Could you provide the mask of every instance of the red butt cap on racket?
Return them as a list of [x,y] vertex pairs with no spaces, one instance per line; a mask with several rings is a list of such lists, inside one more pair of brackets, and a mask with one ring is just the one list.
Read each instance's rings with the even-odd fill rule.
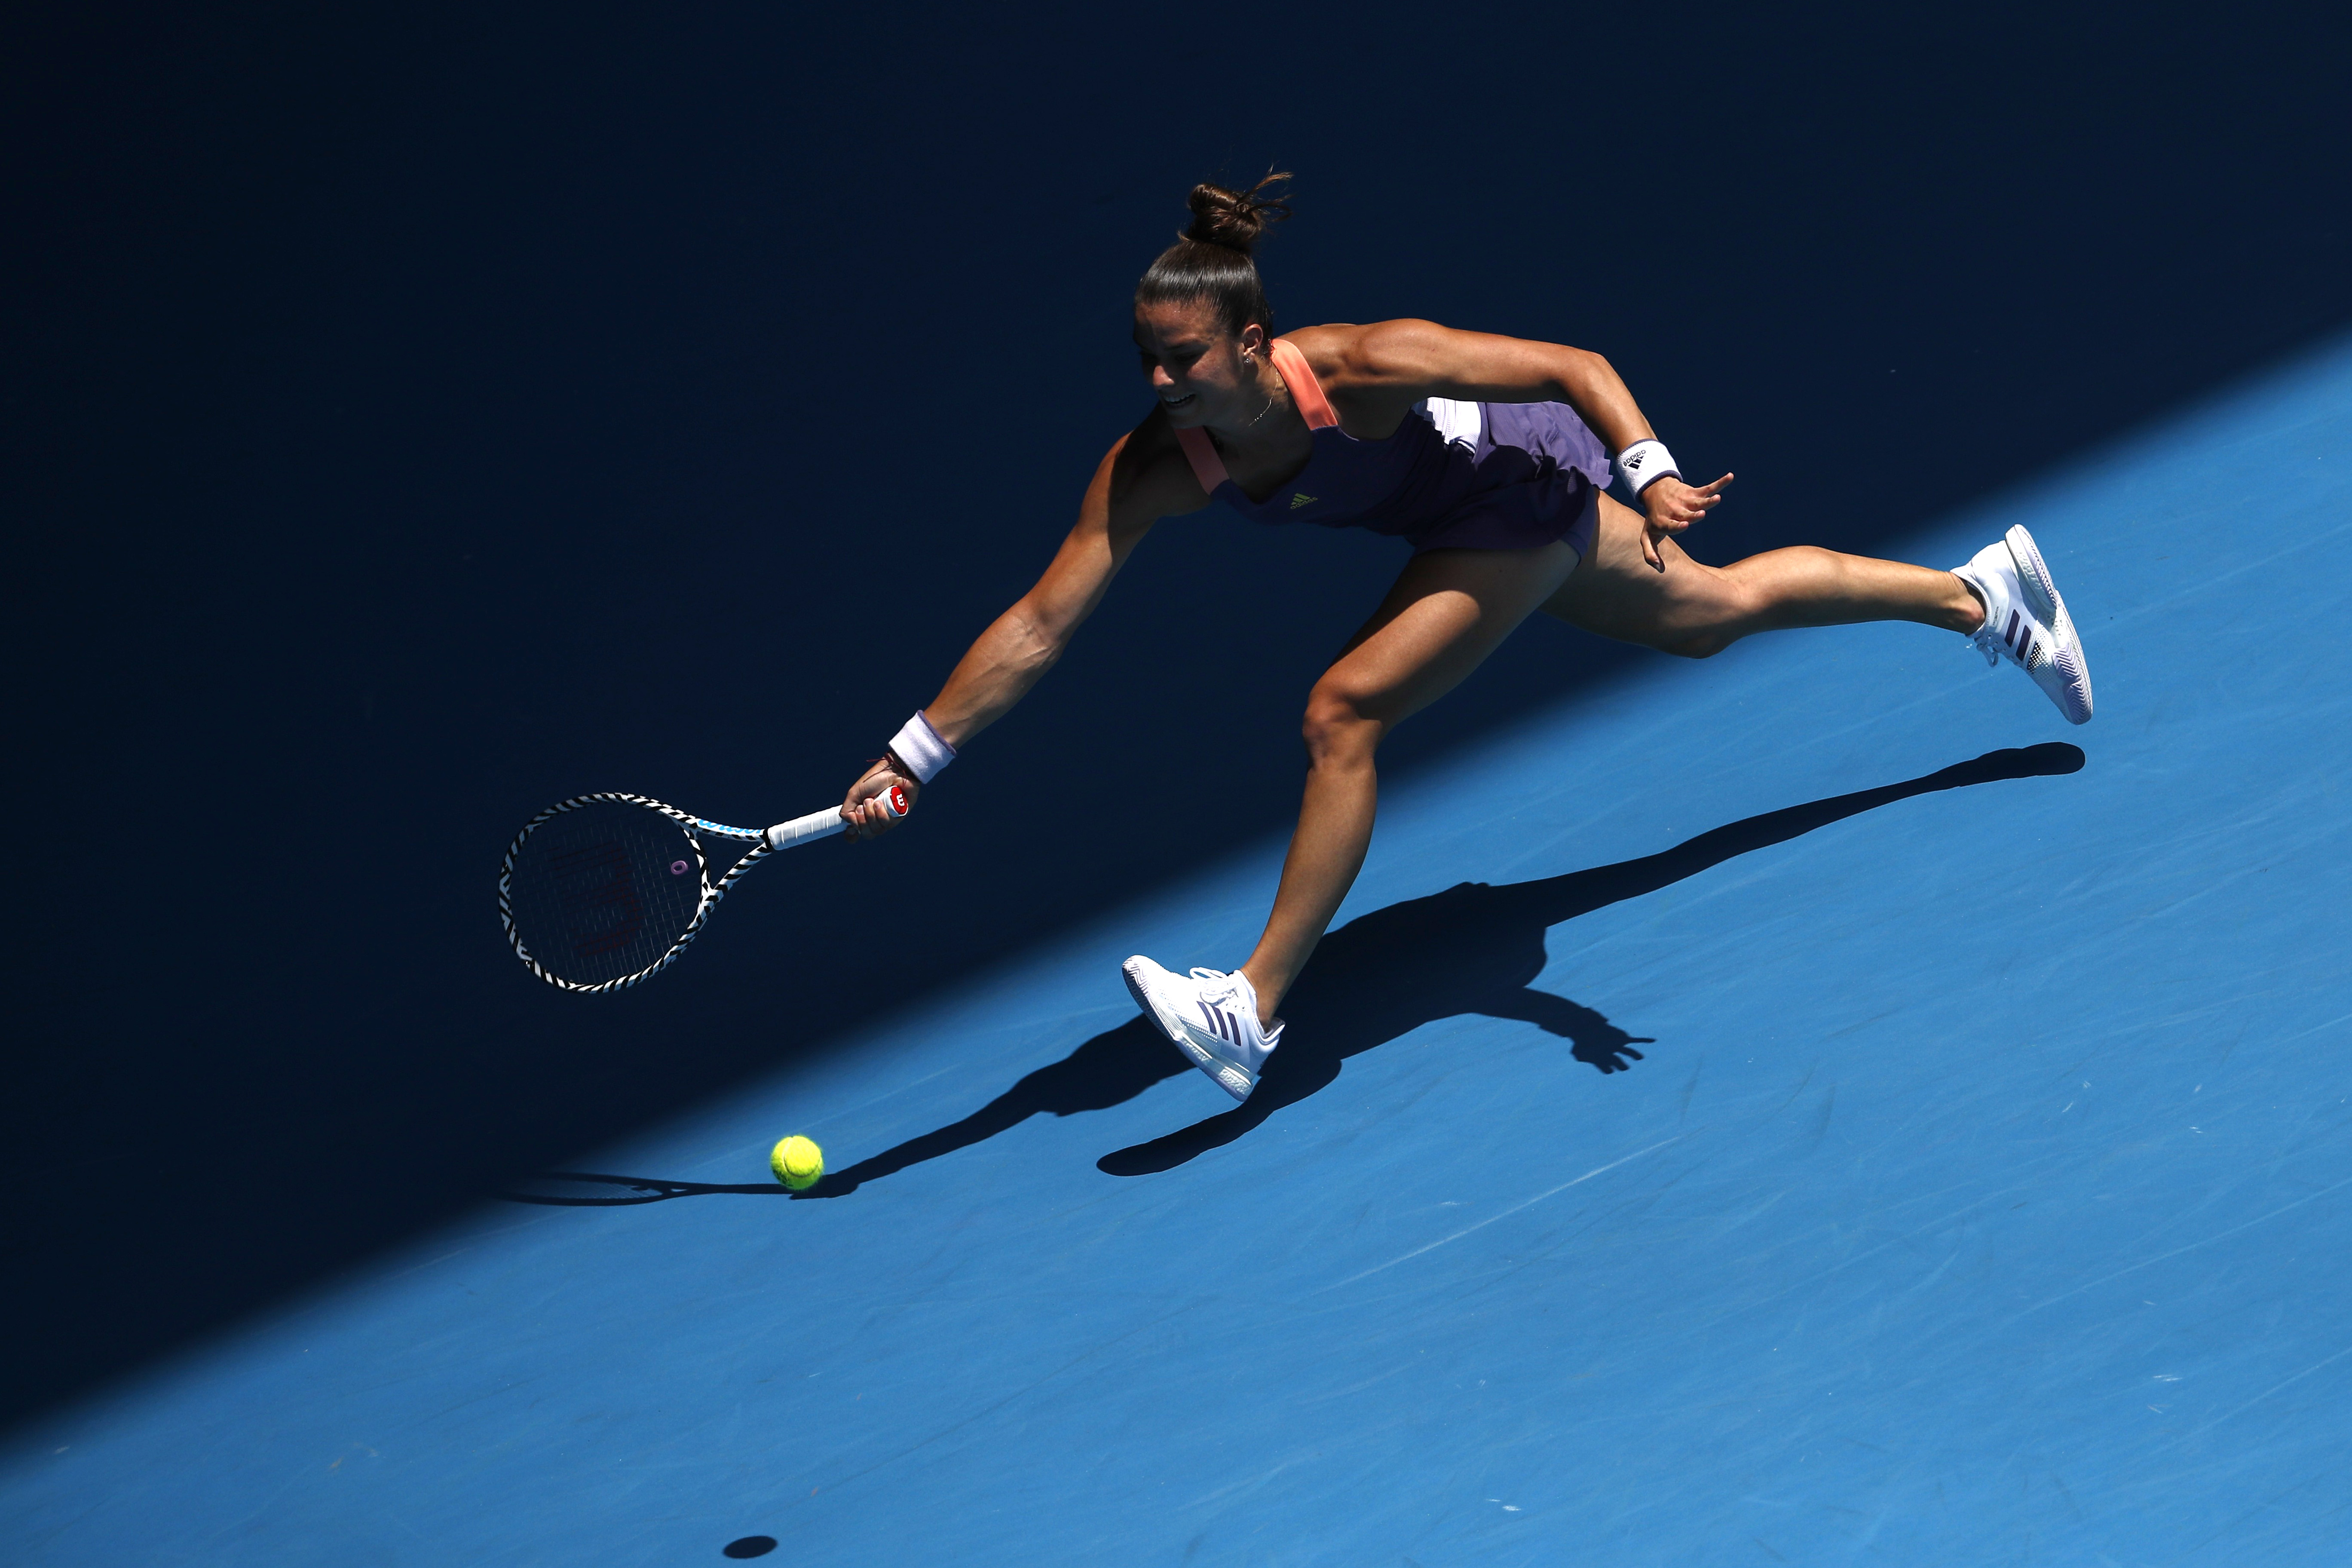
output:
[[894,819],[903,819],[912,807],[902,784],[895,784],[861,804],[877,806]]

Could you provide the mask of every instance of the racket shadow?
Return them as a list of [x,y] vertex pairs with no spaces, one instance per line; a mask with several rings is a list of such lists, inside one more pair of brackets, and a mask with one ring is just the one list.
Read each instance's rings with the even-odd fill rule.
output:
[[[1726,861],[1872,810],[1931,793],[2009,780],[2074,773],[2085,766],[2084,752],[2068,743],[1997,751],[1917,778],[1796,805],[1723,826],[1654,856],[1503,887],[1471,883],[1370,912],[1327,936],[1284,1006],[1290,1031],[1247,1103],[1164,1136],[1102,1156],[1097,1168],[1118,1177],[1162,1173],[1245,1135],[1275,1114],[1329,1087],[1349,1059],[1441,1018],[1472,1015],[1522,1021],[1567,1042],[1572,1055],[1606,1076],[1631,1068],[1653,1039],[1630,1034],[1598,1010],[1532,986],[1546,966],[1548,929],[1603,907],[1655,891]],[[974,1145],[1040,1114],[1066,1116],[1109,1109],[1192,1069],[1148,1019],[1139,1016],[1081,1044],[1066,1058],[1033,1071],[974,1113],[825,1176],[816,1188],[794,1194],[773,1184],[728,1185],[575,1173],[543,1179],[593,1184],[583,1194],[507,1194],[514,1201],[572,1206],[620,1206],[722,1193],[811,1200],[847,1197],[863,1184]]]

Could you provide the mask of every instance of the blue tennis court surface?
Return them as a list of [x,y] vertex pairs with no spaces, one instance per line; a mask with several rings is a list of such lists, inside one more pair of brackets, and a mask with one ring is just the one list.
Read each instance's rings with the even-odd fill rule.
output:
[[[1138,1022],[1116,965],[1137,950],[1175,965],[1237,962],[1264,916],[1282,845],[1253,844],[1158,896],[687,1123],[593,1157],[245,1334],[19,1434],[0,1489],[22,1563],[672,1564],[760,1552],[793,1563],[2336,1563],[2346,1560],[2352,1465],[2352,988],[2346,985],[2347,581],[2352,581],[2352,350],[2338,348],[1895,548],[1945,565],[2020,521],[2035,530],[2087,637],[2100,717],[2075,731],[2014,671],[1988,672],[1956,637],[1894,626],[1760,638],[1704,666],[1659,661],[1390,788],[1369,868],[1290,1006],[1291,1034],[1257,1098],[1239,1111]],[[835,1173],[798,1201],[766,1178],[765,1149],[791,1131],[818,1138]],[[692,956],[663,985],[706,984]]]

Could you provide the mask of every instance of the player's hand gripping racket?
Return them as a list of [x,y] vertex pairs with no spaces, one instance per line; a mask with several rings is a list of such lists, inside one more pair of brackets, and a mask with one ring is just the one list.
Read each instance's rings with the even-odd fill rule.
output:
[[[773,852],[840,833],[848,825],[834,806],[761,830],[730,826],[696,817],[654,799],[630,794],[603,793],[570,798],[544,810],[524,826],[506,853],[499,883],[499,901],[503,927],[519,957],[535,974],[563,990],[592,994],[625,989],[660,973],[695,940],[717,904],[746,872]],[[703,846],[705,836],[754,846],[714,881]],[[895,784],[873,800],[892,816],[905,816],[909,806],[903,788]]]

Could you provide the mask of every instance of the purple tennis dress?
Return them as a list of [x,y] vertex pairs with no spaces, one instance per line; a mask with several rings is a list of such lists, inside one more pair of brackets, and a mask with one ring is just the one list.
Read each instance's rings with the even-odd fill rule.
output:
[[1524,550],[1566,540],[1582,555],[1589,554],[1597,524],[1597,496],[1612,479],[1606,447],[1569,405],[1560,403],[1476,404],[1433,398],[1407,415],[1392,436],[1381,440],[1360,440],[1343,432],[1303,354],[1285,340],[1270,344],[1270,358],[1313,434],[1313,454],[1305,468],[1262,500],[1253,499],[1231,479],[1207,430],[1192,428],[1174,431],[1204,490],[1244,516],[1264,523],[1307,522],[1330,527],[1353,527],[1407,539],[1418,552],[1444,549]]

